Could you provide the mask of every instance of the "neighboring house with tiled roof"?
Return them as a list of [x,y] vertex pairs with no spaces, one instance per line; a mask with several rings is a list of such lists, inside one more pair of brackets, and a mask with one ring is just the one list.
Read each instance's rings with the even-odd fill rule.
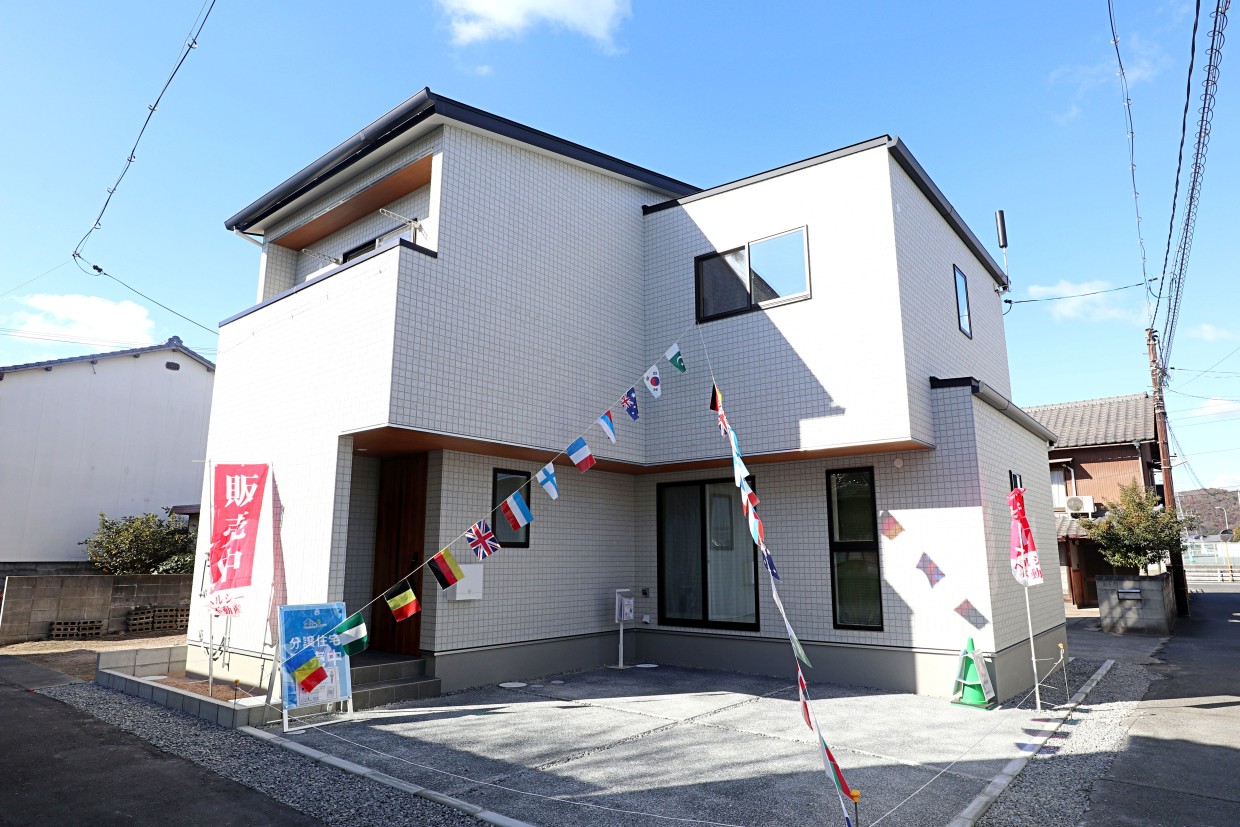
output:
[[1118,500],[1120,487],[1135,480],[1145,487],[1162,488],[1153,475],[1158,466],[1153,400],[1148,392],[1120,396],[1029,407],[1024,410],[1057,435],[1059,440],[1048,453],[1061,566],[1065,592],[1077,606],[1097,605],[1094,576],[1113,572],[1079,524],[1081,518],[1101,515],[1105,502]]
[[199,501],[215,365],[172,336],[167,342],[147,347],[0,367],[0,580],[6,575],[67,572],[86,565],[80,541],[96,530],[100,511],[114,518],[151,512],[161,514],[164,507]]

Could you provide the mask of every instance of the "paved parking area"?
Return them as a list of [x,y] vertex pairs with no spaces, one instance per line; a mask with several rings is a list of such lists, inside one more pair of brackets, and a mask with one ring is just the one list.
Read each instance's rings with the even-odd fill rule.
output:
[[[788,679],[672,667],[578,672],[516,688],[491,687],[358,713],[355,719],[290,736],[300,743],[541,827],[665,824],[691,822],[745,826],[844,823],[833,788],[828,784],[812,734],[801,718],[795,685]],[[1012,760],[1030,749],[1027,743],[1049,723],[1035,712],[1018,709],[986,711],[950,705],[945,699],[811,682],[815,711],[849,783],[861,790],[860,823],[922,826],[948,823]]]

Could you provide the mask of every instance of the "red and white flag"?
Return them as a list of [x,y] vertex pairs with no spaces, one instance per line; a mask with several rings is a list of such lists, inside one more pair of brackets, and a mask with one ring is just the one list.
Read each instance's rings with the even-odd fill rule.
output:
[[1012,490],[1007,499],[1011,512],[1012,523],[1011,528],[1011,565],[1013,575],[1018,582],[1025,586],[1035,586],[1043,583],[1043,576],[1039,558],[1025,507],[1024,498],[1025,489],[1019,487]]

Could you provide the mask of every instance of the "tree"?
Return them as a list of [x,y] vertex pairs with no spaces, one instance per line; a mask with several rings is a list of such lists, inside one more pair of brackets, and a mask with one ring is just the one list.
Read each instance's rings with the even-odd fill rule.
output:
[[86,554],[94,564],[106,574],[165,574],[192,573],[197,530],[178,518],[171,518],[171,509],[165,509],[165,518],[150,513],[139,516],[129,516],[119,520],[111,520],[103,513],[99,513],[99,526],[93,535],[78,544],[86,546]]
[[1163,508],[1158,494],[1153,489],[1143,489],[1134,479],[1130,484],[1121,486],[1119,503],[1106,502],[1108,514],[1100,520],[1082,520],[1081,524],[1089,538],[1098,543],[1102,555],[1112,566],[1144,568],[1167,559],[1171,552],[1184,550],[1183,532],[1184,524],[1176,515]]

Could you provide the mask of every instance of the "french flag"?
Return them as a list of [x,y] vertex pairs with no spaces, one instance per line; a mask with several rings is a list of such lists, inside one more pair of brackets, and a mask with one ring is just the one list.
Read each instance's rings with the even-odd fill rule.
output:
[[582,472],[589,470],[595,463],[595,459],[589,447],[583,437],[578,437],[567,449],[567,453],[578,469]]
[[504,501],[501,507],[502,512],[513,530],[516,531],[528,524],[532,521],[532,515],[521,493],[518,491]]

